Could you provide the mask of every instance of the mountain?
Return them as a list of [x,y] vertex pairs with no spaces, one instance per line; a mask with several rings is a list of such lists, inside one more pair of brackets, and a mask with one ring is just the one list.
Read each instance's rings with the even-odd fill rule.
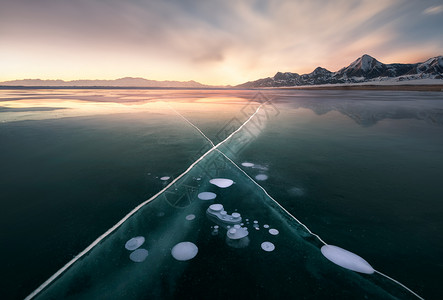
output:
[[385,64],[370,56],[365,54],[353,62],[348,66],[341,69],[336,72],[332,72],[319,66],[312,73],[300,75],[296,73],[286,72],[277,72],[274,76],[244,83],[236,86],[242,88],[275,87],[301,86],[308,85],[350,83],[373,82],[390,80],[399,81],[411,80],[428,78],[433,79],[443,79],[443,56],[433,57],[422,63],[408,64],[401,64],[397,63],[391,64]]
[[126,77],[114,80],[76,80],[70,81],[54,80],[29,79],[0,82],[0,85],[9,86],[50,86],[57,87],[61,86],[72,87],[76,86],[87,87],[164,87],[199,88],[211,87],[194,81],[188,81],[184,82],[178,81],[163,81],[149,80],[141,78]]

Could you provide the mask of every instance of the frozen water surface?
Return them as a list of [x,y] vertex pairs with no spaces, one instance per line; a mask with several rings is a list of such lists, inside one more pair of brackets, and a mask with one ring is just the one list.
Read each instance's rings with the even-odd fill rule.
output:
[[[377,164],[369,154],[377,149],[371,139],[379,133],[372,127],[362,127],[351,122],[374,122],[381,114],[360,115],[356,106],[336,101],[323,101],[319,107],[311,107],[317,103],[312,97],[305,103],[293,100],[280,104],[281,112],[277,120],[268,120],[257,132],[257,122],[243,124],[241,130],[232,134],[232,139],[200,158],[192,165],[175,172],[173,167],[154,169],[151,165],[137,174],[145,174],[148,169],[154,174],[174,174],[174,182],[160,182],[152,176],[148,177],[158,189],[151,192],[152,197],[145,202],[134,202],[132,211],[71,262],[36,293],[36,298],[49,299],[79,298],[86,299],[108,298],[169,299],[199,298],[204,299],[350,299],[418,299],[410,291],[376,271],[361,257],[348,251],[325,243],[334,240],[346,241],[351,237],[353,243],[362,249],[373,247],[367,253],[380,253],[385,259],[375,260],[368,257],[382,272],[393,254],[400,262],[400,252],[391,253],[395,242],[390,238],[390,251],[373,242],[377,235],[384,235],[390,230],[384,230],[385,222],[371,215],[375,221],[365,233],[363,242],[357,243],[360,237],[349,230],[353,223],[339,219],[344,203],[349,203],[345,211],[352,216],[361,209],[357,200],[364,197],[355,187],[357,180],[351,185],[347,181],[372,165],[360,165],[366,158]],[[208,150],[213,146],[186,121],[174,115],[174,120],[184,121],[179,127],[189,129],[188,135],[200,137]],[[382,174],[376,170],[365,180],[360,178],[369,193],[374,186],[366,184],[377,179],[376,186],[378,193]],[[421,132],[426,113],[422,110],[411,115],[417,121],[406,131],[415,130]],[[196,124],[207,124],[207,113],[186,108],[181,111],[186,119],[198,118],[200,112],[204,121]],[[211,138],[219,138],[219,123],[200,130]],[[381,126],[390,129],[394,128],[396,112],[391,110]],[[148,237],[150,250],[142,249],[137,236],[129,243],[128,238],[139,234]],[[267,172],[263,175],[274,179],[263,189],[257,172]],[[315,140],[304,153],[296,153],[321,133],[326,143]],[[361,136],[366,133],[368,153],[360,148]],[[435,164],[423,157],[420,170]],[[355,152],[359,154],[355,168],[348,160]],[[337,120],[342,128],[337,133],[329,125]],[[383,144],[396,138],[383,131]],[[329,153],[333,147],[345,152],[342,156]],[[341,139],[353,138],[352,147],[347,147]],[[342,226],[346,232],[343,238],[338,234],[330,238]],[[353,109],[345,117],[336,111],[349,109],[350,105]],[[252,111],[260,105],[244,101],[238,111],[245,105],[252,105]],[[439,114],[435,110],[429,122],[437,122]],[[241,225],[241,216],[247,216],[246,223],[249,231]],[[217,204],[199,200],[214,200],[212,191],[216,191]],[[264,165],[243,165],[250,160]],[[415,275],[411,273],[404,276],[426,276],[426,271]],[[312,119],[311,128],[301,126]],[[332,167],[337,167],[335,176],[331,176]],[[307,224],[298,222],[298,213]],[[286,91],[282,91],[280,100],[286,98]],[[260,231],[258,221],[266,223]],[[390,151],[397,151],[400,147],[389,147]],[[234,115],[227,115],[225,120],[230,121]],[[427,149],[427,156],[436,149]],[[144,185],[145,176],[138,183]],[[407,247],[415,247],[415,243],[409,243]],[[440,168],[427,168],[430,172]],[[236,118],[242,122],[248,118]],[[423,126],[431,131],[437,129]],[[331,209],[325,213],[323,207]],[[313,223],[316,231],[311,232]],[[182,91],[172,91],[181,95]],[[295,186],[304,188],[290,189]]]

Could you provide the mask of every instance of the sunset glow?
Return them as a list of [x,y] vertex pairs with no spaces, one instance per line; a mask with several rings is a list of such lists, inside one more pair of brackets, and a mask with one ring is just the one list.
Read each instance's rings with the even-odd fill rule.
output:
[[309,73],[318,65],[335,72],[363,54],[368,53],[384,63],[415,63],[443,53],[443,7],[439,1],[415,1],[411,0],[313,1],[159,1],[75,0],[67,1],[45,0],[3,0],[0,5],[0,81],[30,78],[71,80],[80,79],[114,79],[128,76],[159,80],[197,81],[206,84],[222,85],[229,84],[233,85],[264,77],[272,76],[278,71]]

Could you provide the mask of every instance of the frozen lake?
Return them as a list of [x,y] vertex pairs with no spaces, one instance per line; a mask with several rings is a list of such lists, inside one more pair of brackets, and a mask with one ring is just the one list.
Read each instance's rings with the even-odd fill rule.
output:
[[[342,268],[327,259],[321,249],[325,243],[343,248],[362,257],[376,270],[391,276],[424,298],[437,298],[443,266],[441,233],[443,229],[443,184],[443,93],[429,92],[267,90],[263,91],[197,90],[0,90],[0,151],[2,166],[0,175],[1,233],[2,293],[12,299],[25,298],[70,261],[71,265],[43,287],[37,298],[199,298],[203,299],[294,298],[417,298],[412,293],[378,273],[366,274]],[[70,260],[83,251],[84,255],[74,262]]]

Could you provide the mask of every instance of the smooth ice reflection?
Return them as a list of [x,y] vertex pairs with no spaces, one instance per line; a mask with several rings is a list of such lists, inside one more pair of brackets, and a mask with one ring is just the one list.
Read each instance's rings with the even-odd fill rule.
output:
[[263,242],[261,245],[261,247],[264,251],[269,252],[271,252],[275,250],[275,245],[273,243],[269,242]]
[[181,242],[174,246],[171,251],[172,256],[177,260],[181,261],[185,261],[189,260],[193,258],[197,255],[198,251],[198,248],[194,243],[190,242]]
[[268,176],[264,174],[260,174],[256,176],[255,175],[255,179],[259,181],[264,181],[268,179]]
[[324,245],[321,249],[322,254],[329,260],[334,263],[344,268],[361,273],[370,274],[374,273],[374,270],[370,264],[365,260],[359,256],[349,251],[339,247],[331,245]]
[[125,248],[128,250],[132,251],[138,248],[145,242],[145,238],[142,236],[139,236],[132,238],[125,243]]
[[209,192],[202,192],[198,194],[198,198],[202,200],[211,200],[215,199],[217,195],[215,193]]
[[233,181],[229,179],[220,178],[210,179],[210,183],[215,185],[221,188],[225,188],[229,187],[234,183]]
[[138,249],[136,250],[130,254],[129,258],[133,261],[136,262],[142,262],[145,260],[148,255],[148,250],[144,249]]

